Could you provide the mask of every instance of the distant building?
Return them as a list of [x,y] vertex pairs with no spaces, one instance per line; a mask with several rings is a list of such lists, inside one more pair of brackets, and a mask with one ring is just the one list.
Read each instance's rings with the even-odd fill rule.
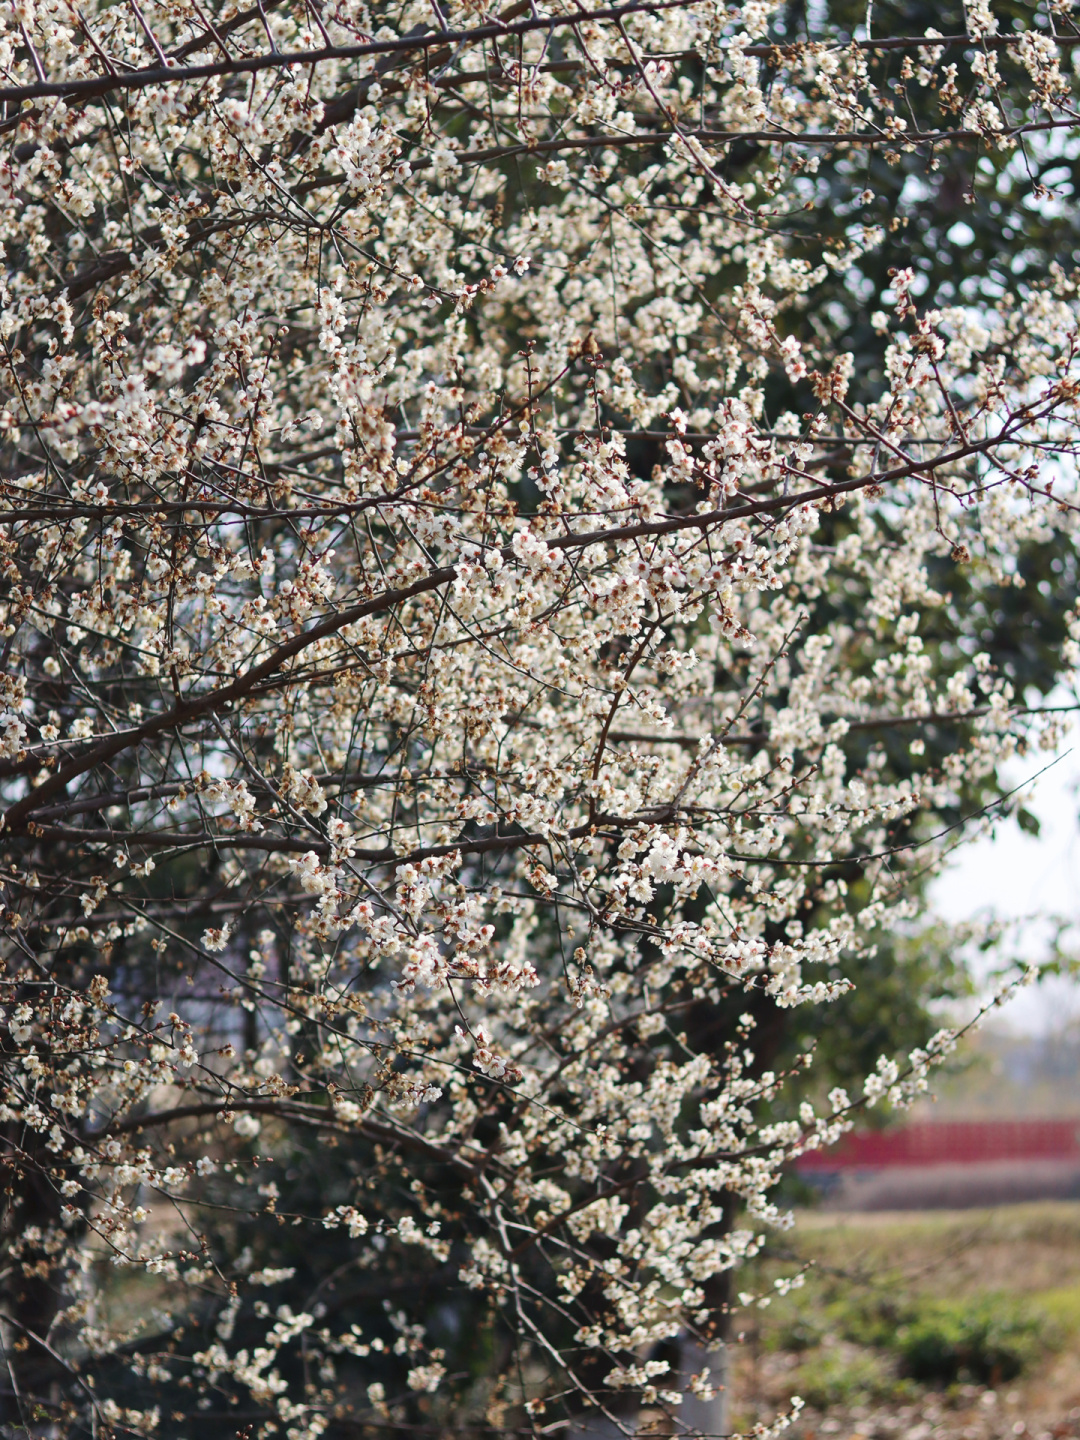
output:
[[866,1210],[969,1207],[1049,1198],[1080,1199],[1080,1117],[1072,1119],[1045,1119],[920,1121],[890,1130],[851,1133],[829,1150],[811,1152],[796,1161],[795,1172],[820,1191],[827,1208]]

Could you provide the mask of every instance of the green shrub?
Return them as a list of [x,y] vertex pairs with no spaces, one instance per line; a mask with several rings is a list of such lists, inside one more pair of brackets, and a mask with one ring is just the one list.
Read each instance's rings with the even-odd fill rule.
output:
[[846,1296],[830,1305],[828,1312],[833,1330],[845,1340],[855,1344],[891,1350],[895,1348],[895,1341],[898,1331],[909,1322],[919,1317],[911,1299],[899,1293],[875,1290]]
[[801,1352],[816,1348],[822,1343],[824,1332],[822,1324],[809,1314],[800,1312],[782,1323],[775,1336],[774,1348],[790,1352]]
[[950,1383],[958,1380],[993,1385],[1014,1378],[1047,1348],[1051,1339],[1045,1319],[1003,1296],[989,1296],[970,1301],[930,1303],[916,1318],[896,1331],[895,1342],[905,1373],[917,1380],[930,1383]]
[[807,1404],[823,1412],[835,1406],[847,1406],[892,1395],[898,1386],[891,1367],[882,1356],[867,1351],[848,1357],[834,1351],[821,1351],[803,1363],[793,1377],[793,1388]]

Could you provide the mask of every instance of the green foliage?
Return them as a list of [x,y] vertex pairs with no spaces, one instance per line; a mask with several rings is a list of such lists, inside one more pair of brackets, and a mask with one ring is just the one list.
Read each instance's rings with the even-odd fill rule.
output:
[[784,1318],[779,1328],[764,1337],[767,1348],[775,1350],[798,1353],[815,1349],[821,1345],[825,1335],[825,1326],[822,1318],[801,1307],[797,1312]]
[[800,1366],[793,1379],[793,1387],[806,1403],[821,1411],[837,1406],[848,1406],[862,1402],[893,1396],[903,1386],[885,1357],[873,1352],[863,1351],[849,1355],[835,1351],[822,1350],[810,1357]]
[[848,1291],[829,1307],[829,1314],[834,1328],[846,1341],[886,1349],[894,1348],[897,1336],[906,1325],[917,1320],[920,1311],[916,1303],[908,1296],[890,1289],[874,1289],[870,1291],[859,1289]]
[[1074,1284],[1041,1292],[1035,1297],[1040,1311],[1044,1312],[1050,1320],[1055,1335],[1062,1337],[1075,1335],[1080,1329],[1080,1285]]
[[937,1301],[923,1307],[918,1317],[897,1332],[894,1344],[906,1373],[914,1379],[930,1383],[965,1381],[994,1385],[1017,1376],[1050,1347],[1054,1337],[1045,1317],[1004,1295],[994,1295],[956,1302]]
[[907,1052],[924,1042],[940,1024],[940,1001],[957,999],[970,992],[970,977],[951,944],[948,933],[935,927],[928,927],[911,936],[896,934],[882,936],[871,953],[855,954],[845,968],[854,987],[830,1005],[829,1023],[812,1034],[800,1036],[797,1048],[815,1047],[815,1066],[808,1076],[808,1083],[823,1094],[832,1085],[855,1086],[881,1053]]
[[[1072,1286],[1024,1295],[1008,1292],[956,1294],[947,1265],[936,1280],[927,1274],[916,1287],[865,1253],[857,1270],[840,1271],[829,1268],[812,1273],[806,1287],[773,1305],[758,1337],[765,1351],[798,1359],[798,1367],[785,1375],[784,1386],[822,1413],[857,1405],[911,1402],[925,1388],[945,1388],[958,1384],[999,1385],[1035,1370],[1042,1359],[1062,1346],[1080,1327],[1080,1287]],[[916,1236],[889,1231],[898,1247],[912,1249]],[[862,1262],[869,1262],[870,1283],[861,1280]],[[923,1251],[929,1259],[935,1250],[932,1241]]]

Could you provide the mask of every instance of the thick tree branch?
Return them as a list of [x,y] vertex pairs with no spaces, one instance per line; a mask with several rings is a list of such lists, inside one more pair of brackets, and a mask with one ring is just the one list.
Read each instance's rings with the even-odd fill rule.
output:
[[[11,832],[22,828],[41,802],[63,791],[70,781],[135,746],[201,716],[231,707],[309,646],[370,615],[378,614],[454,581],[458,573],[456,566],[443,566],[409,585],[389,590],[358,605],[334,613],[277,647],[270,656],[228,685],[179,704],[139,726],[121,732],[63,766],[7,810],[0,828]],[[1014,441],[1017,416],[994,438],[970,442],[927,461],[912,461],[888,471],[824,485],[794,495],[749,502],[726,509],[608,528],[579,535],[560,536],[547,541],[549,548],[568,552],[630,539],[662,536],[692,529],[706,531],[742,519],[770,515],[912,477],[922,477],[937,469]],[[514,558],[511,546],[502,547],[503,560]],[[1024,408],[1037,419],[1038,403]]]
[[[0,102],[19,103],[44,97],[91,98],[121,90],[138,90],[149,86],[319,64],[327,60],[345,60],[413,53],[438,47],[473,45],[485,41],[621,18],[638,13],[683,8],[686,0],[636,0],[625,5],[562,15],[547,15],[516,22],[481,25],[467,30],[429,32],[347,46],[326,46],[311,50],[240,56],[209,64],[117,72],[88,79],[36,81],[33,85],[0,87]],[[896,37],[850,42],[856,49],[872,51],[911,50],[965,46],[1004,50],[1019,43],[1021,34],[972,37],[956,34],[938,37]],[[806,42],[796,46],[763,44],[741,47],[741,54],[778,59],[806,51]],[[1053,35],[1053,44],[1066,50],[1080,44],[1080,37]],[[203,48],[214,40],[213,35],[198,37],[197,48]],[[822,49],[843,49],[847,46],[826,43]],[[347,96],[339,104],[348,105]]]

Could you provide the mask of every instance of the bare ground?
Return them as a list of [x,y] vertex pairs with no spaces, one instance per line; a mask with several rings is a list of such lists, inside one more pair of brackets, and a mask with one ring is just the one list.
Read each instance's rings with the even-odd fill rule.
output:
[[[815,1400],[788,1434],[801,1440],[834,1435],[843,1440],[986,1440],[1057,1440],[1080,1435],[1080,1202],[1049,1202],[978,1211],[854,1215],[803,1213],[794,1232],[771,1246],[771,1258],[742,1278],[746,1288],[765,1295],[778,1277],[807,1266],[807,1285],[800,1292],[740,1311],[743,1343],[735,1349],[732,1379],[732,1422],[742,1432],[777,1415],[792,1395],[806,1389]],[[888,1335],[890,1306],[910,1315],[912,1307],[969,1302],[1036,1314],[1045,1330],[1023,1371],[1015,1377],[974,1383],[960,1375],[950,1383],[922,1384],[905,1375],[903,1357]],[[861,1309],[875,1317],[860,1334]]]

